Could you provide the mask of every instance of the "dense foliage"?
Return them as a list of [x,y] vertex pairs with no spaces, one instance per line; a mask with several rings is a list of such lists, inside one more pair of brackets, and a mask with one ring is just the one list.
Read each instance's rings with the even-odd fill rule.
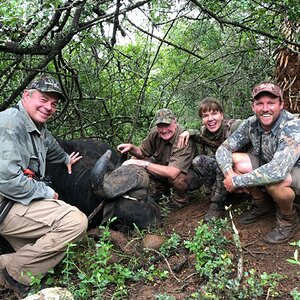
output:
[[166,106],[176,112],[180,122],[189,127],[198,127],[197,106],[202,97],[211,96],[220,99],[224,103],[228,117],[245,118],[251,113],[248,105],[251,87],[261,80],[273,78],[275,69],[274,54],[277,49],[291,43],[299,46],[299,36],[289,37],[282,33],[282,26],[287,20],[297,22],[300,15],[299,6],[296,0],[269,0],[261,2],[249,0],[238,1],[178,0],[169,1],[85,0],[54,0],[38,1],[2,0],[0,7],[0,85],[1,89],[0,110],[5,109],[17,101],[26,85],[38,74],[46,72],[58,76],[68,99],[67,104],[61,104],[59,112],[50,125],[54,134],[63,137],[99,137],[113,145],[123,141],[139,142],[149,128],[156,110]]

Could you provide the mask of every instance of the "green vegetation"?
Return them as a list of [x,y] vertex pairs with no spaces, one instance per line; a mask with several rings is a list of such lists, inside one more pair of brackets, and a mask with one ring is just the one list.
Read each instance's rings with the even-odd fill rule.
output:
[[266,274],[268,273],[258,274],[253,268],[245,272],[241,281],[238,277],[237,262],[233,260],[234,255],[228,246],[233,242],[226,219],[219,219],[207,224],[200,222],[199,227],[195,229],[195,235],[191,241],[185,241],[186,247],[195,254],[195,267],[202,279],[203,278],[205,283],[199,287],[199,290],[190,296],[194,299],[222,299],[226,300],[245,299],[255,299],[264,294],[265,290],[269,289],[269,294],[276,295],[276,288],[278,281],[283,277],[279,274]]
[[[44,280],[47,284],[64,286],[71,291],[75,299],[126,299],[132,287],[141,282],[155,285],[159,281],[163,281],[175,275],[170,273],[170,269],[160,262],[180,253],[179,249],[185,248],[195,259],[195,271],[201,282],[199,289],[190,294],[190,299],[216,299],[220,300],[257,299],[268,291],[268,294],[275,297],[279,295],[276,289],[278,282],[283,276],[276,274],[268,274],[264,271],[261,275],[254,269],[244,271],[241,281],[237,275],[237,250],[233,245],[232,233],[225,218],[206,224],[201,221],[195,231],[195,235],[189,240],[182,240],[178,234],[173,233],[167,238],[158,251],[143,251],[142,255],[127,254],[119,252],[110,239],[110,231],[108,226],[101,228],[102,236],[97,240],[88,238],[78,245],[69,244],[66,256],[55,272],[51,270]],[[172,295],[162,294],[157,294],[155,299],[168,300],[175,299]],[[132,241],[141,240],[144,234],[139,231],[133,234]],[[38,289],[42,283],[39,279],[33,277],[33,287]],[[291,294],[296,295],[297,291],[293,290]],[[293,299],[298,299],[295,295]]]
[[179,122],[188,127],[199,128],[197,106],[200,100],[208,96],[219,98],[226,108],[226,116],[234,118],[245,118],[251,114],[249,104],[251,87],[259,81],[274,78],[276,64],[275,53],[290,42],[299,47],[299,36],[297,32],[286,36],[282,29],[283,25],[289,25],[291,30],[298,27],[292,23],[300,19],[299,5],[296,0],[256,2],[251,0],[237,1],[202,0],[192,1],[178,0],[112,1],[70,1],[54,0],[40,1],[2,0],[0,8],[0,111],[14,104],[19,98],[22,91],[34,76],[46,72],[56,75],[62,84],[68,101],[60,105],[58,114],[49,126],[55,135],[68,138],[87,137],[97,137],[113,146],[126,141],[139,143],[151,126],[156,110],[163,107],[171,108],[177,114]]
[[[200,100],[207,96],[219,98],[225,106],[226,116],[232,118],[247,118],[250,114],[250,91],[254,84],[262,80],[274,79],[278,65],[275,53],[287,47],[288,51],[299,54],[300,45],[299,34],[300,6],[297,0],[267,0],[263,1],[241,0],[224,1],[218,0],[156,0],[134,1],[98,0],[93,1],[33,0],[2,0],[0,7],[0,112],[18,101],[23,90],[34,77],[42,73],[54,74],[61,82],[68,101],[59,105],[57,116],[49,124],[49,128],[55,136],[64,138],[97,137],[114,147],[121,142],[140,143],[152,125],[152,121],[157,108],[168,107],[175,112],[180,123],[186,127],[200,128],[197,107]],[[237,274],[234,241],[224,220],[208,225],[200,223],[192,240],[184,241],[174,232],[158,252],[145,251],[142,258],[120,253],[110,241],[108,228],[103,228],[103,235],[97,242],[90,238],[77,245],[70,244],[65,258],[57,271],[46,276],[49,284],[65,284],[74,294],[77,299],[100,299],[105,294],[107,298],[119,299],[126,298],[131,286],[139,281],[152,282],[172,277],[169,269],[159,269],[154,261],[156,256],[166,259],[179,248],[186,247],[195,257],[195,271],[203,283],[201,289],[190,296],[196,299],[256,299],[266,288],[275,293],[278,274],[259,274],[254,270],[244,271],[242,280]],[[156,299],[170,300],[174,298],[161,293]],[[297,249],[294,257],[289,261],[293,264],[299,264]],[[33,278],[34,286],[41,286],[41,278]],[[294,299],[300,299],[297,289],[291,292]],[[141,239],[144,233],[136,231],[137,239]]]

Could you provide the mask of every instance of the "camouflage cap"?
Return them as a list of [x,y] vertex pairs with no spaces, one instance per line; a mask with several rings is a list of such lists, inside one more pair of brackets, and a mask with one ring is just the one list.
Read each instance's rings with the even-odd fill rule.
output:
[[62,91],[61,87],[59,83],[54,77],[50,76],[43,76],[33,80],[27,87],[27,89],[35,89],[41,92],[47,93],[52,92],[58,93],[60,95],[60,99],[65,102],[65,98]]
[[155,120],[155,124],[171,124],[172,121],[176,119],[176,118],[173,112],[169,109],[160,109],[156,114]]
[[252,91],[252,96],[254,100],[257,96],[259,94],[262,92],[268,92],[274,95],[283,99],[283,92],[281,88],[277,85],[273,83],[267,82],[262,82],[254,87]]

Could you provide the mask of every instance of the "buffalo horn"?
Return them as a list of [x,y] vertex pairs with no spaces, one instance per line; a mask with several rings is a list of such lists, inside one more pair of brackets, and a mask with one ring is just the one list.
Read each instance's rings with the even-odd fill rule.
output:
[[107,169],[112,153],[112,151],[111,150],[107,150],[98,160],[94,166],[91,172],[91,188],[94,190],[96,190],[102,187],[105,173]]

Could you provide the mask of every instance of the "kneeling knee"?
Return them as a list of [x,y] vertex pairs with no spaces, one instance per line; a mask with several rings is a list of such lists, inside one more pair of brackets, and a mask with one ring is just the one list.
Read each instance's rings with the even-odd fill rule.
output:
[[70,212],[68,218],[70,220],[70,224],[68,225],[71,225],[74,231],[75,231],[80,235],[86,231],[88,227],[88,221],[87,217],[84,213],[77,209]]

